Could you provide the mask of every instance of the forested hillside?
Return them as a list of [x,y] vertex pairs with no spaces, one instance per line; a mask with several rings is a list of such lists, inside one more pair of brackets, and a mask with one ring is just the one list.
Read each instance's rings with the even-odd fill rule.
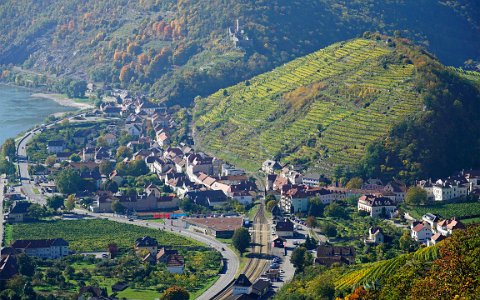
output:
[[[62,0],[7,0],[0,3],[0,61],[1,69],[10,69],[2,75],[19,83],[25,81],[23,77],[16,78],[20,70],[7,66],[13,64],[49,76],[29,79],[28,85],[44,84],[64,76],[96,81],[150,93],[161,101],[168,100],[172,103],[190,104],[196,95],[204,96],[298,57],[310,53],[335,42],[355,37],[366,31],[379,31],[383,33],[402,35],[425,45],[446,64],[460,66],[468,59],[478,60],[480,54],[478,3],[471,0],[440,1],[422,0],[418,1],[396,0],[385,1],[375,0],[363,1],[312,0],[306,1],[256,0],[214,0],[210,1],[174,0],[90,0],[84,1]],[[228,27],[233,27],[237,18],[250,43],[240,48],[234,47],[227,34]]]
[[421,249],[413,253],[401,255],[392,259],[366,264],[361,264],[348,267],[335,266],[329,270],[319,266],[308,268],[280,290],[274,299],[281,300],[301,299],[305,300],[324,299],[342,299],[349,300],[360,299],[364,300],[375,299],[474,299],[480,292],[480,271],[479,266],[480,226],[475,226],[467,229],[455,231],[451,237],[434,246]]
[[309,167],[331,174],[337,166],[346,166],[348,172],[366,176],[383,176],[387,174],[408,180],[423,175],[435,176],[448,174],[458,168],[478,165],[479,161],[474,154],[479,147],[480,137],[478,131],[465,128],[460,120],[468,120],[473,129],[479,126],[480,112],[480,93],[474,82],[478,79],[475,72],[460,72],[455,69],[445,68],[428,53],[404,40],[377,35],[365,35],[370,39],[358,39],[336,44],[296,60],[276,69],[229,88],[220,90],[206,99],[197,98],[195,111],[196,141],[201,147],[227,160],[253,170],[258,169],[263,160],[272,158],[301,167]]

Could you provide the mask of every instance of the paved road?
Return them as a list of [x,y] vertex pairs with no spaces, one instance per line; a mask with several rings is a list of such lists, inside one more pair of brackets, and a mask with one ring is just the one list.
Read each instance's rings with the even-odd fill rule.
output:
[[3,207],[4,195],[3,190],[4,192],[4,186],[6,182],[5,175],[2,175],[0,179],[0,250],[3,246],[4,226],[4,218]]
[[[42,197],[42,195],[38,195],[34,193],[34,188],[30,180],[30,176],[28,172],[28,164],[27,160],[20,159],[18,162],[19,177],[21,178],[21,189],[24,195],[27,196],[27,199],[40,204],[46,204],[45,197]],[[40,133],[41,131],[40,129],[36,129],[26,133],[20,140],[17,146],[17,157],[22,158],[26,158],[27,156],[26,149],[26,145],[32,140],[35,135]]]
[[[223,272],[215,283],[197,299],[203,300],[207,300],[211,299],[233,280],[239,268],[239,259],[236,254],[225,245],[212,237],[204,235],[200,233],[184,230],[179,220],[174,221],[172,225],[169,220],[166,224],[160,224],[146,221],[136,220],[134,222],[128,221],[128,219],[111,214],[96,214],[87,212],[83,210],[75,209],[75,213],[86,214],[90,216],[106,218],[113,221],[125,223],[132,223],[136,225],[152,228],[163,229],[186,237],[191,238],[218,250],[222,255],[225,266]],[[44,195],[34,193],[33,186],[30,180],[30,176],[28,172],[28,161],[22,161],[18,163],[21,180],[21,187],[25,195],[33,202],[41,204],[46,204],[46,199]],[[26,146],[33,137],[41,132],[39,128],[26,133],[20,140],[17,147],[17,156],[22,157],[26,157]],[[47,129],[55,125],[55,123],[46,126]],[[224,251],[221,250],[223,247]]]

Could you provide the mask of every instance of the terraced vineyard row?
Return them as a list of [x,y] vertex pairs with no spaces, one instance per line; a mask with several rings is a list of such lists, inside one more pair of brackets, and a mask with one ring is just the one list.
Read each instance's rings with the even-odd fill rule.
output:
[[422,261],[431,261],[439,257],[439,248],[437,244],[433,246],[424,248],[410,254],[405,254],[391,259],[363,265],[360,269],[354,270],[337,279],[335,283],[336,288],[350,287],[373,282],[380,280],[387,275],[394,272],[404,265],[407,260],[412,259],[416,259]]
[[[257,169],[262,161],[286,153],[291,154],[283,159],[288,162],[297,158],[301,159],[308,153],[309,159],[323,168],[330,169],[337,163],[353,164],[362,157],[366,145],[387,135],[392,125],[421,108],[421,102],[413,84],[416,71],[413,65],[388,63],[394,49],[383,42],[361,39],[357,39],[344,43],[336,44],[291,62],[270,72],[258,76],[248,81],[218,92],[207,98],[197,102],[195,123],[197,144],[202,148],[222,158],[249,169]],[[316,83],[322,83],[322,88],[314,89]],[[286,94],[291,92],[294,96],[287,98]]]

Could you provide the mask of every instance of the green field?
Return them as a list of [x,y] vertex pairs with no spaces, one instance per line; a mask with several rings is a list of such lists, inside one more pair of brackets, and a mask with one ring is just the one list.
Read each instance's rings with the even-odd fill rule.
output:
[[338,43],[304,57],[299,58],[272,71],[258,76],[248,81],[219,91],[207,98],[196,101],[195,120],[198,144],[204,149],[250,170],[257,170],[263,160],[290,152],[283,160],[287,162],[309,163],[329,171],[337,164],[353,165],[363,156],[366,145],[387,135],[392,126],[418,111],[422,105],[421,97],[415,89],[416,68],[411,64],[402,64],[394,59],[396,48],[387,46],[385,42],[362,39],[357,39],[348,42]]
[[[6,243],[16,239],[65,238],[70,244],[70,249],[80,252],[87,251],[106,251],[108,244],[115,243],[120,247],[121,257],[111,262],[117,264],[131,255],[135,239],[147,235],[156,238],[160,245],[171,246],[185,256],[185,273],[180,275],[170,275],[163,265],[155,265],[152,272],[146,272],[141,282],[133,278],[129,278],[130,287],[118,294],[118,298],[137,299],[153,299],[158,298],[163,290],[174,284],[185,287],[191,294],[192,298],[196,298],[216,281],[221,264],[221,257],[220,253],[202,245],[195,241],[170,233],[128,224],[96,219],[97,220],[53,221],[7,225]],[[92,261],[77,261],[66,264],[73,267],[76,273],[90,272],[90,280],[106,288],[111,294],[111,286],[121,280],[112,275],[103,275],[118,269],[115,265],[107,267],[111,270],[105,274],[100,268],[106,268],[101,259]],[[78,280],[70,280],[67,288],[61,291],[56,284],[45,281],[35,287],[35,290],[46,295],[53,295],[69,297],[77,292]],[[135,264],[128,265],[139,270],[144,270],[140,261],[134,258]],[[40,268],[41,272],[46,272],[46,268]],[[62,260],[67,260],[71,257],[67,257]]]
[[446,204],[439,203],[434,205],[409,207],[406,209],[416,218],[421,218],[425,214],[429,212],[435,214],[437,214],[444,218],[457,217],[461,219],[465,217],[472,216],[476,217],[480,216],[480,202],[473,202],[471,203],[444,203]]
[[65,238],[70,244],[70,249],[81,252],[86,251],[105,251],[109,243],[115,243],[121,248],[131,248],[137,238],[147,235],[156,238],[160,245],[169,245],[181,247],[196,247],[201,245],[197,242],[166,232],[142,227],[129,224],[124,224],[106,220],[85,220],[69,221],[49,221],[34,223],[24,223],[7,226],[7,232],[12,232],[7,235],[7,244],[16,239]]

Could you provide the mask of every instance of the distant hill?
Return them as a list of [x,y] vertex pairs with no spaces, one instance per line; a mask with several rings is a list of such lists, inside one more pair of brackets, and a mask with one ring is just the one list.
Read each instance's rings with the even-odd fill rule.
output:
[[[335,0],[282,1],[278,0],[243,1],[231,0],[194,1],[152,0],[133,1],[125,0],[5,0],[0,3],[0,65],[14,64],[28,70],[48,74],[46,86],[57,87],[48,81],[68,77],[95,81],[146,92],[160,100],[189,105],[196,95],[206,96],[223,87],[229,86],[336,42],[357,37],[367,30],[406,37],[424,45],[447,65],[460,66],[468,59],[480,60],[478,1],[470,0],[369,1],[359,0],[340,1]],[[249,42],[238,48],[234,47],[227,33],[229,27],[235,30],[236,19],[244,32],[239,39],[249,38]],[[12,72],[10,80],[31,85],[45,84],[45,78],[24,78],[16,76],[18,72]]]
[[[459,123],[461,119],[478,125],[480,115],[480,94],[475,82],[480,82],[476,72],[464,72],[444,67],[428,53],[404,40],[374,35],[364,38],[338,43],[293,61],[249,80],[219,91],[207,98],[196,99],[195,118],[195,137],[198,146],[226,160],[252,170],[258,169],[262,161],[269,158],[280,159],[285,163],[312,168],[324,173],[331,174],[340,166],[367,176],[379,176],[386,173],[401,177],[418,176],[433,171],[431,176],[457,168],[479,163],[479,159],[466,154],[463,148],[478,149],[478,144],[468,144],[470,140],[479,140],[480,135],[473,130],[465,130]],[[457,99],[458,111],[449,109]],[[442,123],[446,122],[444,127],[431,128]],[[438,160],[446,160],[449,155],[448,163]]]

